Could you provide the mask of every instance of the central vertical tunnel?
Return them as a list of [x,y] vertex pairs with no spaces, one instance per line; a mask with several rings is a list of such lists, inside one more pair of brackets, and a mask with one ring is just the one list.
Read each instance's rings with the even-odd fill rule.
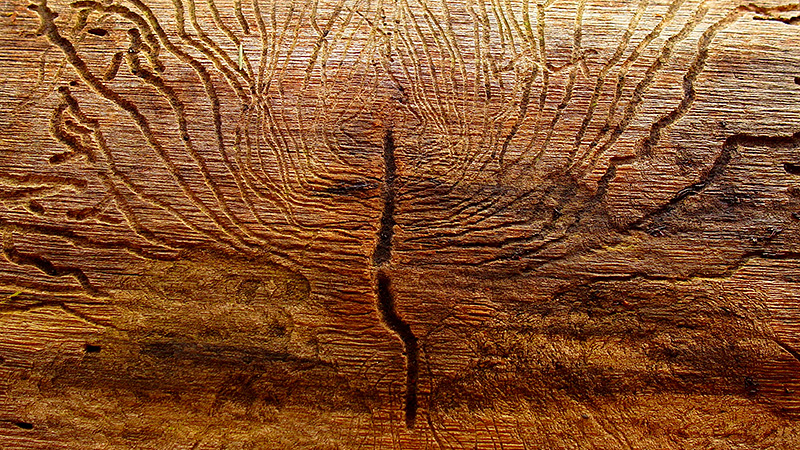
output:
[[405,420],[407,428],[413,428],[418,406],[417,389],[419,373],[419,354],[418,341],[410,327],[397,313],[391,287],[391,281],[385,269],[390,264],[395,221],[394,217],[396,202],[396,170],[395,147],[392,129],[388,129],[383,142],[384,174],[383,199],[384,203],[377,243],[372,256],[372,260],[375,273],[374,279],[377,301],[376,305],[384,325],[392,331],[399,337],[403,344],[406,363],[406,389],[404,402]]

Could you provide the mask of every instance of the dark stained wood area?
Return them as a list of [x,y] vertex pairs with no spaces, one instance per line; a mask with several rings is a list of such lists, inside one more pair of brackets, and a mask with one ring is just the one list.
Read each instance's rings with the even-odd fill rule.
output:
[[788,449],[800,449],[800,4],[781,0],[272,0],[0,0],[0,449],[14,449]]

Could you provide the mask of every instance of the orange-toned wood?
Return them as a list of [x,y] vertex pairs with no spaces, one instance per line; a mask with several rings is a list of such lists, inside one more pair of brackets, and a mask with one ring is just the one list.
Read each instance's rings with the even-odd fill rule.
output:
[[94,0],[33,2],[3,0],[0,14],[0,449],[389,449],[797,449],[800,441],[800,5],[788,1],[608,0]]

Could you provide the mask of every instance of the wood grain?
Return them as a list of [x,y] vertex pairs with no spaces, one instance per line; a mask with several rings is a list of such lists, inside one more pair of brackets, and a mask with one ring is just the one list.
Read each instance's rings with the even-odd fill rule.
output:
[[680,0],[101,0],[33,2],[0,2],[0,241],[0,449],[354,449],[359,448],[566,449],[796,449],[800,441],[800,5],[786,1]]

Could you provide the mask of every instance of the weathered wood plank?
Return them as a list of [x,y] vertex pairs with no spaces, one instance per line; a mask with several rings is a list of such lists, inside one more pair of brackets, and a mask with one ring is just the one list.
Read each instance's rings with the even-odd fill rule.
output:
[[781,1],[682,0],[468,1],[122,0],[33,3],[0,1],[0,240],[0,449],[96,448],[632,448],[797,448],[800,443],[800,65],[799,5]]

